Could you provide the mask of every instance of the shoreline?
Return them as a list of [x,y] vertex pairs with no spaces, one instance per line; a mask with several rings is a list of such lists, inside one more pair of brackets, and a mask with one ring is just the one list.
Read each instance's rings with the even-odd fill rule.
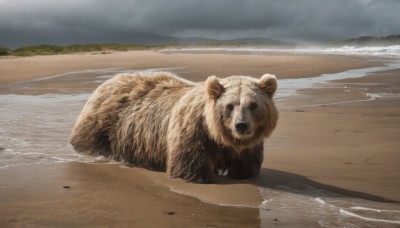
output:
[[[267,226],[290,227],[300,222],[304,227],[319,224],[319,220],[312,216],[299,216],[276,206],[264,205],[260,191],[281,191],[295,183],[336,193],[349,200],[355,199],[393,205],[400,204],[400,172],[400,158],[396,150],[400,145],[396,137],[400,132],[396,125],[400,120],[400,99],[396,98],[400,91],[399,69],[386,72],[374,72],[365,77],[331,81],[313,88],[300,89],[293,97],[276,100],[281,116],[278,127],[266,144],[265,159],[260,177],[243,181],[231,180],[221,177],[216,185],[187,184],[180,180],[170,180],[165,174],[132,167],[125,168],[118,164],[106,164],[70,162],[53,164],[33,165],[0,169],[0,176],[4,187],[0,189],[1,205],[6,216],[0,217],[0,224],[15,224],[36,225],[78,225],[72,220],[63,220],[67,215],[84,224],[91,225],[99,223],[127,226],[132,222],[128,217],[139,219],[142,225],[149,225],[155,215],[162,220],[156,226],[174,224],[178,226],[191,225],[240,226]],[[79,74],[73,80],[69,75],[57,78],[48,78],[37,83],[37,78],[50,77],[53,71],[80,70],[98,65],[102,69],[112,66],[125,69],[145,69],[161,67],[186,67],[175,70],[177,74],[194,81],[202,80],[214,71],[221,77],[236,71],[256,76],[262,72],[280,73],[279,79],[301,78],[383,65],[387,59],[372,57],[289,55],[265,55],[261,56],[226,54],[167,54],[135,51],[131,53],[113,53],[100,58],[84,55],[33,57],[18,59],[10,65],[21,64],[26,68],[1,67],[10,63],[0,59],[0,94],[8,94],[10,90],[29,95],[42,94],[48,91],[61,91],[64,87],[82,92],[96,87],[97,73]],[[362,100],[368,94],[388,93],[387,88],[394,94],[393,98],[383,96],[367,102],[345,103],[355,98]],[[69,214],[68,207],[84,207],[85,202],[89,206],[80,214]],[[130,190],[142,197],[140,206],[133,206]],[[47,207],[56,207],[53,218],[46,218],[37,213],[48,214]],[[69,196],[68,201],[62,201],[65,205],[57,205],[57,199]],[[194,221],[189,213],[194,208],[199,216]],[[309,192],[295,193],[300,196],[313,197]],[[100,208],[101,213],[91,216],[90,212]],[[116,209],[118,213],[104,214],[111,208]],[[157,201],[156,193],[163,195],[162,202]],[[168,209],[168,205],[176,205],[177,211]],[[67,122],[71,125],[74,119],[68,116]],[[64,183],[72,188],[68,190],[63,189]],[[51,68],[45,68],[46,64],[56,64]],[[22,200],[31,200],[22,207]],[[140,59],[134,67],[131,61]],[[2,76],[11,74],[16,77],[8,78]],[[287,190],[282,193],[293,194],[292,190]],[[300,133],[307,128],[307,134]],[[28,90],[35,87],[37,92]],[[121,223],[115,223],[121,217]],[[83,79],[87,84],[81,85]],[[46,178],[38,178],[43,174]],[[18,173],[18,178],[12,178]],[[15,86],[22,83],[22,87]]]

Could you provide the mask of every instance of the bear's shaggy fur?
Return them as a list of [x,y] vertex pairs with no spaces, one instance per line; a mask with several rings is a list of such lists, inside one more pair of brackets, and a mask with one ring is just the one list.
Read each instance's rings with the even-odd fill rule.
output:
[[211,75],[204,83],[195,83],[187,81],[169,73],[159,72],[149,76],[145,76],[139,73],[118,75],[100,85],[86,103],[72,131],[71,143],[77,151],[106,156],[118,160],[124,160],[142,167],[154,170],[166,171],[172,178],[181,178],[187,181],[195,181],[202,180],[207,183],[215,182],[215,175],[220,171],[228,171],[228,177],[240,179],[252,177],[258,175],[263,159],[263,140],[267,138],[275,128],[278,120],[278,112],[272,99],[277,87],[276,77],[268,74],[263,75],[259,80],[245,76],[233,76],[221,79]]

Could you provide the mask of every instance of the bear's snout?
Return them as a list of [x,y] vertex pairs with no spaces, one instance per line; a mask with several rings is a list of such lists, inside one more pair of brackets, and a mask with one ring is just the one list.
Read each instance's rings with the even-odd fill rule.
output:
[[235,127],[238,133],[243,134],[247,133],[248,129],[249,128],[247,123],[243,122],[242,122],[235,124]]

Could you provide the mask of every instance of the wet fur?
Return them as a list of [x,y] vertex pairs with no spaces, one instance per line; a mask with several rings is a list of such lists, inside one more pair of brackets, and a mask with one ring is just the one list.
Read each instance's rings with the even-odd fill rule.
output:
[[265,120],[258,123],[259,132],[252,138],[241,141],[230,138],[231,134],[222,126],[221,121],[223,111],[216,106],[218,99],[232,83],[243,80],[253,84],[260,84],[258,80],[245,77],[240,77],[224,79],[213,79],[220,84],[215,84],[215,96],[211,98],[210,91],[212,82],[194,83],[179,78],[169,73],[160,72],[149,76],[144,76],[139,73],[118,75],[99,86],[86,103],[73,129],[71,137],[71,143],[77,151],[84,152],[94,155],[102,155],[119,160],[124,160],[139,166],[153,170],[166,171],[172,178],[181,178],[187,181],[196,181],[200,179],[207,183],[214,182],[216,173],[220,170],[228,170],[228,177],[241,179],[258,175],[263,159],[263,140],[268,137],[276,125],[278,118],[276,109],[270,95],[260,87],[254,87],[269,111],[264,115]]

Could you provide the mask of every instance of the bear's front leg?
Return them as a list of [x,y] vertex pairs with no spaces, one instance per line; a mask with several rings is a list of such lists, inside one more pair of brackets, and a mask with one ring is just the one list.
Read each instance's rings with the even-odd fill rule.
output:
[[254,148],[241,152],[240,156],[237,157],[231,160],[231,165],[230,163],[228,174],[227,176],[231,178],[238,179],[245,179],[257,176],[259,175],[260,170],[263,160],[263,144],[259,145]]
[[168,155],[167,172],[171,178],[180,178],[185,180],[188,182],[196,182],[211,183],[215,183],[215,175],[213,169],[212,164],[209,163],[209,159],[201,139],[194,143],[185,142],[186,140],[176,140],[169,142],[168,149]]

